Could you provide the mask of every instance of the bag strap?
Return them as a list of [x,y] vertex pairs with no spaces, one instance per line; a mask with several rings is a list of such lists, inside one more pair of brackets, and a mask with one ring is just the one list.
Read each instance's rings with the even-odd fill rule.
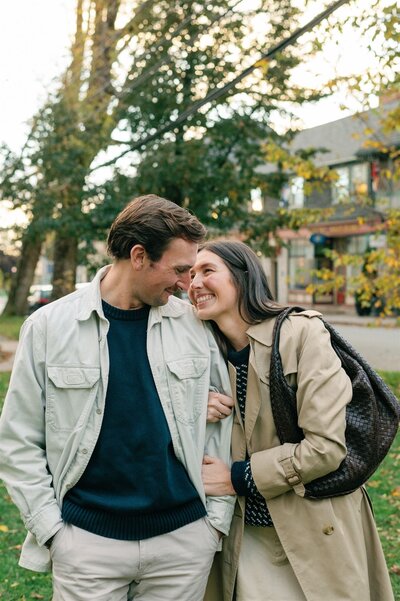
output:
[[291,313],[304,311],[303,307],[293,306],[285,309],[276,317],[273,332],[273,337],[270,368],[270,392],[271,406],[277,433],[281,443],[290,442],[299,442],[304,436],[303,432],[298,426],[297,408],[296,399],[296,391],[290,386],[285,377],[282,361],[279,350],[280,332],[282,324]]

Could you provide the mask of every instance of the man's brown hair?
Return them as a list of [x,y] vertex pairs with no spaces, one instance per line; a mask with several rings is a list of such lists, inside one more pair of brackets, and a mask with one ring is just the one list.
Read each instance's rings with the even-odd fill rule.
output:
[[133,246],[140,243],[145,249],[151,261],[158,262],[172,240],[176,238],[182,238],[188,241],[199,243],[205,239],[206,229],[195,216],[185,209],[168,200],[153,194],[136,197],[121,211],[112,224],[108,237],[107,244],[108,253],[115,259],[128,259]]

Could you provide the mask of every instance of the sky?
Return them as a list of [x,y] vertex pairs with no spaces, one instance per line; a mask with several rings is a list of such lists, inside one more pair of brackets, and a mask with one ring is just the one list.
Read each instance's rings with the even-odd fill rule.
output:
[[[18,150],[23,144],[29,128],[27,123],[46,98],[46,93],[53,78],[60,74],[67,63],[68,49],[74,30],[74,14],[75,0],[2,0],[0,11],[0,78],[1,100],[0,127],[0,143],[5,142],[14,150]],[[365,68],[368,63],[368,59],[353,31],[348,31],[339,46],[329,45],[321,58],[315,62],[310,72],[305,70],[299,70],[298,76],[302,81],[312,85],[318,74],[326,74],[330,68],[332,73]],[[347,112],[340,111],[339,105],[344,99],[340,97],[334,97],[321,102],[317,108],[313,105],[302,109],[301,116],[304,127],[310,127],[348,115],[352,109],[356,110],[356,104]],[[320,9],[314,7],[321,3],[315,2],[310,18]],[[246,0],[247,4],[258,0]]]
[[0,86],[1,94],[0,133],[0,143],[5,142],[15,150],[22,146],[28,129],[26,123],[45,100],[48,87],[54,77],[61,72],[67,61],[67,49],[74,30],[74,10],[75,0],[2,0],[0,10]]

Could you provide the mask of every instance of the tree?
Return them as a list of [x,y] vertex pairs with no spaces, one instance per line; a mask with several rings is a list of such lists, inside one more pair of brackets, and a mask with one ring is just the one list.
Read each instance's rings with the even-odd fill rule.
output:
[[[234,87],[224,96],[189,116],[186,121],[142,148],[141,141],[170,123],[209,91],[233,79],[264,49],[294,30],[300,13],[289,0],[260,0],[256,10],[248,10],[242,2],[222,0],[212,3],[201,0],[167,1],[77,0],[75,38],[71,50],[71,60],[57,90],[33,121],[31,134],[21,157],[15,158],[18,165],[2,188],[19,188],[14,202],[26,207],[30,222],[23,235],[18,277],[12,286],[25,298],[44,237],[54,231],[54,265],[53,298],[73,290],[80,243],[92,240],[90,222],[103,223],[104,216],[121,207],[121,199],[112,193],[112,187],[95,185],[92,174],[97,168],[105,151],[127,155],[138,175],[126,187],[134,190],[158,192],[194,210],[207,221],[219,227],[227,227],[242,215],[252,188],[262,184],[264,179],[256,170],[261,158],[260,143],[273,134],[269,126],[272,112],[288,101],[300,102],[313,97],[313,92],[287,86],[291,71],[302,57],[299,51],[286,49],[270,63],[262,62],[247,80]],[[23,303],[17,303],[13,292],[5,312],[21,312]],[[255,17],[268,23],[263,30],[257,31]],[[101,209],[106,187],[109,208]],[[124,175],[114,170],[116,180],[123,181]]]

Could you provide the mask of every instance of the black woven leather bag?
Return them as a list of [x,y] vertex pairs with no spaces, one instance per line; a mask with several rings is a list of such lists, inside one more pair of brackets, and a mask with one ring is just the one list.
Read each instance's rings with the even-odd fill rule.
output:
[[[338,469],[305,485],[305,498],[327,498],[351,493],[367,481],[377,468],[389,450],[397,431],[400,418],[400,405],[396,397],[380,377],[357,352],[329,323],[322,319],[323,323],[330,334],[332,347],[340,358],[344,369],[351,380],[353,391],[352,399],[346,408],[346,427],[345,434],[347,454]],[[270,373],[270,390],[272,410],[277,431],[281,444],[285,442],[298,443],[305,437],[298,425],[296,401],[296,390],[289,385],[284,375],[279,349],[280,330],[282,323],[290,313],[305,310],[299,307],[291,307],[286,309],[277,317],[274,328]]]

